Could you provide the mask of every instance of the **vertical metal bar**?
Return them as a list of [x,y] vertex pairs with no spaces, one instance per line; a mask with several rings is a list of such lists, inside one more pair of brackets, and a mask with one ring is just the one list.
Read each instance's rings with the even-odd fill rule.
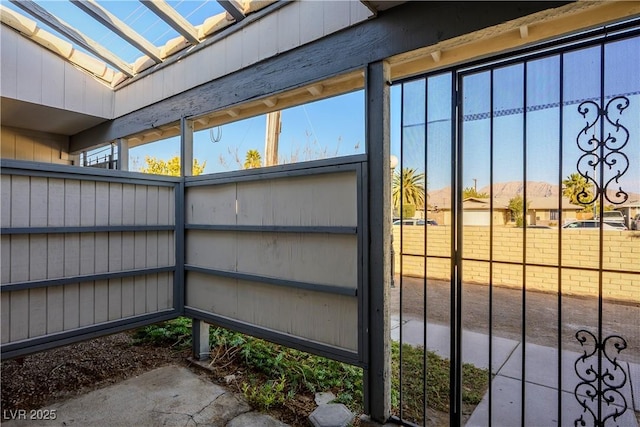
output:
[[602,380],[604,376],[602,373],[602,357],[603,349],[601,346],[603,342],[602,331],[603,297],[603,274],[604,226],[603,219],[605,190],[603,185],[604,181],[604,159],[605,119],[603,111],[605,107],[605,43],[600,43],[600,101],[601,109],[599,118],[600,122],[599,153],[598,152],[599,164],[599,174],[598,193],[595,200],[600,199],[598,212],[599,218],[599,233],[598,288],[598,374],[598,404],[597,411],[598,413],[597,422],[602,424]]
[[494,201],[493,197],[494,175],[494,90],[493,86],[494,80],[494,68],[490,70],[490,164],[490,210],[489,261],[489,340],[489,347],[488,398],[488,425],[491,425],[492,417],[493,393],[492,381],[493,349],[493,245],[494,223],[493,217],[494,213]]
[[400,115],[401,119],[400,148],[400,159],[399,163],[400,167],[400,200],[399,206],[400,208],[400,249],[399,282],[399,359],[398,363],[399,383],[399,416],[402,421],[403,419],[403,361],[403,346],[404,342],[403,337],[403,285],[404,245],[403,241],[404,231],[404,199],[403,195],[404,187],[403,171],[404,159],[404,94],[405,83],[401,87]]
[[562,52],[559,58],[560,62],[559,67],[559,89],[560,93],[559,98],[559,170],[558,180],[560,189],[558,197],[559,214],[558,229],[558,295],[557,299],[558,321],[558,402],[557,408],[558,415],[558,426],[562,426],[562,328],[562,238],[563,208],[562,210],[563,196],[562,186],[563,176],[563,120],[564,98],[564,55]]
[[463,120],[463,107],[460,102],[463,88],[461,75],[455,75],[452,79],[452,117],[456,117],[456,120],[452,120],[452,166],[451,170],[452,188],[451,198],[452,202],[452,221],[451,254],[452,261],[451,272],[451,309],[450,388],[450,426],[456,427],[461,425],[461,374],[462,370],[461,349],[462,340],[461,335],[461,322],[462,258],[462,229],[463,225],[461,188],[462,184],[462,168],[463,132],[461,131]]
[[424,402],[423,409],[423,425],[427,424],[427,405],[428,407],[426,378],[427,374],[427,325],[428,321],[427,316],[427,267],[428,219],[427,211],[428,201],[427,185],[428,181],[428,149],[429,145],[428,128],[428,115],[429,111],[428,94],[428,89],[429,79],[425,79],[425,89],[424,138],[425,154],[424,163],[425,176],[424,187],[425,191],[424,200],[424,213],[425,219],[423,248],[424,246],[423,277],[423,366],[423,398]]
[[527,74],[528,62],[523,62],[523,122],[522,126],[523,138],[523,179],[524,183],[523,190],[523,238],[522,289],[522,352],[521,369],[522,373],[521,392],[521,426],[525,426],[525,406],[526,399],[525,395],[526,385],[526,299],[527,243],[527,217],[528,213],[527,198]]
[[367,152],[368,200],[375,200],[377,203],[368,203],[369,285],[369,359],[365,373],[365,410],[370,416],[372,420],[383,423],[389,419],[390,413],[390,340],[389,317],[390,257],[390,233],[391,229],[390,206],[390,148],[389,119],[389,66],[387,62],[380,61],[368,65],[366,72],[365,92],[366,148]]
[[194,129],[192,120],[187,119],[186,117],[182,117],[180,121],[181,133],[181,174],[182,177],[192,176],[193,166],[193,133]]

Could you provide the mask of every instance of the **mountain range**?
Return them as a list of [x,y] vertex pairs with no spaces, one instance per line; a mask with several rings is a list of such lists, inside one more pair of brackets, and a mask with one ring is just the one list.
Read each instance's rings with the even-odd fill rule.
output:
[[[529,181],[527,184],[527,197],[558,197],[560,190],[560,186],[544,182]],[[498,198],[504,198],[509,199],[518,195],[522,195],[524,191],[524,182],[520,181],[512,181],[508,182],[494,183],[493,197]],[[429,192],[429,199],[428,203],[433,206],[448,206],[451,196],[451,187],[448,186],[443,188]],[[628,192],[628,202],[640,200],[640,193]],[[608,189],[607,194],[611,200],[616,200],[616,190]],[[490,193],[490,186],[485,186],[477,190],[480,193]]]

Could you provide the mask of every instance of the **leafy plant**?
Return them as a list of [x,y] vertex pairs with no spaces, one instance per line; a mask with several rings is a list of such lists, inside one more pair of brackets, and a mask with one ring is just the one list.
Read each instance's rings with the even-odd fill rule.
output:
[[192,341],[191,336],[191,330],[192,322],[190,318],[182,317],[177,318],[158,324],[148,326],[137,329],[134,333],[134,342],[139,343],[148,343],[156,345],[170,345],[182,349],[189,347]]

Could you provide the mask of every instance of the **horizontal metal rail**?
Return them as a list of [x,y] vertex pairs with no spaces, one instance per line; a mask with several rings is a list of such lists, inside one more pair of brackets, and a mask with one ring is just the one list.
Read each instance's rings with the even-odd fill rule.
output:
[[358,231],[357,227],[333,226],[286,226],[238,225],[220,225],[198,224],[186,224],[184,229],[191,230],[229,231],[248,232],[283,233],[317,233],[349,235],[355,235]]
[[176,318],[180,313],[175,309],[169,309],[152,313],[115,320],[76,329],[50,334],[41,337],[31,338],[20,341],[4,344],[0,347],[1,351],[1,355],[3,359],[13,358],[53,348],[76,343],[83,340],[87,340],[148,325],[159,322]]
[[0,234],[5,235],[45,234],[85,233],[122,232],[137,232],[160,231],[175,231],[175,225],[120,225],[106,226],[77,226],[67,227],[59,226],[51,227],[8,227],[0,229]]
[[244,273],[207,268],[186,264],[185,271],[191,271],[216,276],[254,282],[264,283],[273,285],[301,289],[338,295],[352,296],[355,297],[358,293],[357,289],[324,284],[320,284],[282,279]]
[[8,292],[47,287],[104,280],[141,276],[175,271],[175,266],[165,266],[161,267],[148,268],[101,273],[59,278],[37,280],[31,281],[17,282],[0,285],[0,292]]

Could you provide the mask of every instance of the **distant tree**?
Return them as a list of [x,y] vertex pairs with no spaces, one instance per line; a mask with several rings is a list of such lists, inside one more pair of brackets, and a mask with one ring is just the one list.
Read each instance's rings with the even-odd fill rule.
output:
[[572,204],[584,206],[590,205],[593,201],[592,199],[593,195],[592,190],[592,186],[588,183],[587,179],[578,173],[572,173],[567,178],[562,181],[563,189],[562,191],[564,196],[568,198]]
[[260,168],[262,165],[262,161],[260,153],[256,149],[251,149],[247,151],[243,167],[246,169]]
[[524,208],[524,201],[522,195],[518,195],[509,200],[508,208],[511,213],[511,218],[516,222],[516,226],[520,227],[524,225],[525,221],[524,220],[525,211],[528,210],[528,203],[527,205],[527,209]]
[[489,194],[484,192],[480,193],[473,187],[468,187],[463,189],[463,199],[470,198],[470,197],[481,198],[490,198]]
[[402,171],[398,171],[394,173],[392,185],[392,198],[394,208],[398,209],[401,205],[411,204],[418,208],[425,208],[425,177],[424,173],[418,173],[414,168],[403,168]]
[[[145,156],[145,166],[140,167],[140,172],[161,175],[180,176],[181,171],[180,166],[180,156],[175,156],[166,161],[155,157],[156,156]],[[193,159],[192,175],[199,175],[203,173],[206,166],[206,161],[200,164],[198,160]]]

